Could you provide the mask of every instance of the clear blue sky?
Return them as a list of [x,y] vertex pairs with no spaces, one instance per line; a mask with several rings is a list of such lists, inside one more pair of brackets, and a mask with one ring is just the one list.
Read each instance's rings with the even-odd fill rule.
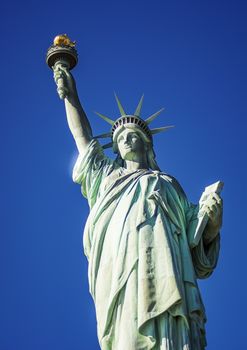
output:
[[247,47],[247,2],[238,0],[178,1],[159,0],[153,1],[50,1],[7,1],[1,4],[1,95],[1,240],[0,268],[1,272],[0,305],[0,350],[99,350],[93,304],[88,291],[87,262],[82,251],[82,232],[88,212],[87,201],[80,195],[80,188],[71,181],[71,168],[77,153],[66,122],[64,107],[57,95],[51,71],[45,64],[46,51],[57,33],[66,33],[76,40],[79,54],[79,63],[74,71],[81,99],[96,134],[108,131],[108,126],[92,113],[95,110],[116,118],[118,114],[112,92],[116,91],[129,113],[134,111],[141,94],[145,94],[143,118],[163,107],[167,110],[152,126],[175,124],[176,128],[155,138],[155,149],[160,167],[177,178],[192,202],[197,202],[205,186],[220,179],[226,182],[223,194],[225,208],[221,252],[217,269],[210,279],[200,282],[201,289],[208,316],[207,333],[209,350],[245,349],[247,345],[246,334],[246,222],[247,212],[246,169],[247,129],[246,125]]

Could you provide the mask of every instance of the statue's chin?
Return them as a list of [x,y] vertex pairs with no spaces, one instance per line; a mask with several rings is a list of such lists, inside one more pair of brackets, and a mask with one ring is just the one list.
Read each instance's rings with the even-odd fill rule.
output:
[[133,152],[131,148],[126,148],[128,149],[123,150],[120,155],[122,156],[120,157],[124,160],[126,160],[130,161],[135,159],[136,157],[135,152]]

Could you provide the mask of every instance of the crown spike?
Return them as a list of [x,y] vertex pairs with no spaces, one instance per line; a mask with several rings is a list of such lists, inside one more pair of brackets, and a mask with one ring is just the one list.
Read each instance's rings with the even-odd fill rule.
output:
[[172,126],[168,126],[157,128],[155,128],[150,130],[152,135],[165,131],[167,131],[169,129],[174,127],[174,125],[170,125]]
[[101,134],[93,137],[96,139],[103,138],[105,138],[111,137],[111,132],[109,132],[107,133]]
[[148,124],[149,124],[165,109],[163,108],[161,109],[149,117],[144,121]]
[[103,145],[102,148],[105,149],[109,148],[113,146],[113,142],[110,142],[110,143]]
[[120,101],[117,95],[115,94],[117,93],[114,93],[116,101],[118,105],[118,106],[121,116],[126,115],[126,114]]
[[114,125],[114,121],[109,118],[108,117],[101,114],[102,113],[95,112],[96,114],[108,123],[113,126]]
[[144,94],[143,94],[140,100],[136,109],[134,113],[134,115],[140,117],[140,114],[143,102],[144,96]]

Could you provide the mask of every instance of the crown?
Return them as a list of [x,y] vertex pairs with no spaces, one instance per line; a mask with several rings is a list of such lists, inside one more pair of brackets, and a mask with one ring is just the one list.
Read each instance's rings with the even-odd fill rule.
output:
[[104,115],[100,113],[96,112],[95,113],[109,124],[112,126],[110,132],[99,135],[93,138],[110,138],[113,140],[109,143],[104,145],[103,148],[108,148],[112,147],[113,143],[117,138],[119,132],[123,127],[129,127],[139,129],[148,139],[152,144],[153,140],[152,135],[165,131],[175,126],[171,125],[158,128],[150,129],[149,125],[164,109],[164,107],[144,120],[140,116],[142,106],[144,98],[144,94],[141,98],[139,102],[133,115],[128,115],[125,111],[119,99],[115,93],[116,100],[121,116],[115,121]]

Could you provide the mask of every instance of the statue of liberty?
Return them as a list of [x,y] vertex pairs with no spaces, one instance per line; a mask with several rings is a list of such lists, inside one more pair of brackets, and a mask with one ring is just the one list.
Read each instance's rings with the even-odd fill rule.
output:
[[[117,96],[116,98],[121,115],[115,121],[103,115],[99,114],[111,127],[110,132],[94,138],[90,123],[79,101],[75,82],[68,68],[59,63],[54,68],[54,77],[56,82],[62,79],[65,93],[65,105],[69,128],[75,140],[79,153],[73,172],[73,180],[81,186],[82,193],[88,200],[90,211],[85,227],[83,239],[84,251],[88,260],[90,292],[94,300],[96,311],[98,339],[102,350],[201,350],[206,347],[205,326],[206,318],[197,280],[209,277],[216,266],[219,252],[219,232],[222,220],[222,200],[216,191],[211,193],[198,205],[191,204],[176,179],[160,170],[156,162],[153,147],[153,135],[170,127],[151,129],[150,124],[161,111],[145,119],[140,117],[143,98],[133,114],[127,114]],[[104,154],[104,149],[97,140],[101,137],[109,137],[111,141],[106,146],[112,147],[117,156],[114,161]],[[208,220],[196,244],[193,242],[201,213],[207,213]]]

